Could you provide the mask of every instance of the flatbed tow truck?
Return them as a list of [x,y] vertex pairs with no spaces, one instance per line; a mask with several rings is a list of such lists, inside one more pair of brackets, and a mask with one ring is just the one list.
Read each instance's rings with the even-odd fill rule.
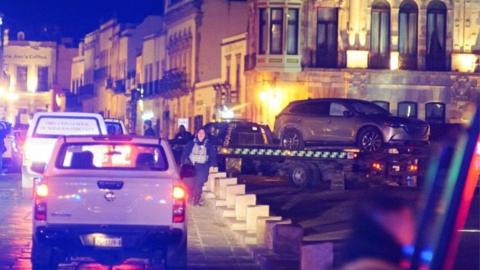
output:
[[230,175],[248,174],[277,175],[287,176],[292,185],[302,188],[328,183],[331,189],[345,189],[346,183],[375,185],[384,184],[416,187],[423,176],[423,169],[427,155],[427,147],[415,147],[411,146],[397,147],[386,147],[381,153],[366,153],[355,147],[341,146],[313,147],[300,150],[288,150],[277,145],[269,126],[243,121],[209,123],[205,127],[211,139],[218,147],[218,157],[219,169],[225,171]]

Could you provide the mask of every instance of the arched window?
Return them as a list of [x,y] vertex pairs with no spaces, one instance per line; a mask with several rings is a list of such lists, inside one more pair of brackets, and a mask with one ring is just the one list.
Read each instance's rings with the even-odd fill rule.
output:
[[416,102],[408,101],[402,101],[404,102],[399,102],[397,108],[397,114],[399,117],[412,118],[417,118],[418,116],[418,106]]
[[390,48],[390,6],[387,2],[383,0],[379,0],[374,2],[372,6],[371,15],[370,49],[369,64],[370,68],[389,68]]
[[400,57],[400,68],[405,69],[416,69],[417,65],[417,45],[418,13],[418,8],[416,4],[412,0],[407,0],[402,2],[400,6],[399,15],[399,30],[398,49]]
[[426,66],[427,70],[446,70],[446,8],[445,4],[437,0],[434,0],[428,4],[427,9],[427,26],[426,41],[427,45],[426,62]]

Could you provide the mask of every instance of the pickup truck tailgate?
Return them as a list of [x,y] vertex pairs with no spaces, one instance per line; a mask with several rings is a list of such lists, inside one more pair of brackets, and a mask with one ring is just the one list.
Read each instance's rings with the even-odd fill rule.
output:
[[148,178],[136,178],[119,176],[107,177],[79,176],[48,177],[49,194],[47,200],[47,224],[79,224],[102,225],[170,225],[172,221],[173,200],[172,195],[173,183],[171,179]]

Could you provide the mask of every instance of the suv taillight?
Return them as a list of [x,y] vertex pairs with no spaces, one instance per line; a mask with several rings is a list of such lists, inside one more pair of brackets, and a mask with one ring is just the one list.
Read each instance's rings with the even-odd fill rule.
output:
[[184,188],[179,186],[174,186],[173,191],[173,197],[174,201],[172,215],[172,219],[173,223],[183,223],[185,220],[185,210],[186,206],[185,202],[186,194]]
[[34,216],[35,220],[40,221],[45,221],[47,216],[47,205],[46,198],[48,195],[48,186],[45,180],[46,179],[35,179],[35,192],[34,197],[35,195]]

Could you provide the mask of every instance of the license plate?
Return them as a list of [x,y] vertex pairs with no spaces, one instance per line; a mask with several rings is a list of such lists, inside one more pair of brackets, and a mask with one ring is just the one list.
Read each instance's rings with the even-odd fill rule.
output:
[[98,236],[94,238],[94,246],[97,247],[113,247],[117,248],[122,247],[122,238],[116,237],[100,236]]

